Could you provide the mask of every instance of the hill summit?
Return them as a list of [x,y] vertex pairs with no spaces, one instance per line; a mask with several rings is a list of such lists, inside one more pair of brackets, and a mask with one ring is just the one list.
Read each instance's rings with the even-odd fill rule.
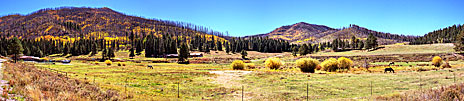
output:
[[295,43],[310,43],[329,42],[337,38],[344,40],[349,40],[353,36],[361,39],[362,40],[366,39],[369,34],[373,34],[375,36],[379,38],[379,44],[389,44],[401,42],[409,42],[414,40],[415,36],[409,36],[393,34],[375,31],[356,25],[352,24],[349,27],[341,29],[336,29],[332,28],[322,25],[311,24],[304,22],[300,22],[295,24],[283,26],[276,29],[270,32],[265,34],[255,35],[256,36],[263,36],[276,39],[280,39],[289,41]]
[[118,12],[106,7],[100,8],[70,7],[61,7],[57,8],[52,8],[42,9],[26,15],[11,15],[0,17],[0,35],[12,35],[26,37],[38,37],[47,35],[58,36],[68,36],[72,37],[84,35],[111,36],[123,36],[129,33],[142,34],[140,33],[149,34],[147,33],[164,35],[166,34],[181,35],[210,34],[222,36],[222,33],[213,31],[205,27],[193,25],[189,23],[169,21],[154,19],[149,19],[128,15]]

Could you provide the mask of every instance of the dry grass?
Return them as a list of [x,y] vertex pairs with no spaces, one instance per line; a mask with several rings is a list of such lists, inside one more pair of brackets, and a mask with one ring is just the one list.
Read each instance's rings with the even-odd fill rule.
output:
[[464,98],[464,91],[463,86],[464,88],[464,83],[459,83],[461,84],[455,84],[448,86],[444,86],[437,89],[431,89],[423,91],[413,91],[402,94],[398,94],[387,96],[380,96],[375,99],[382,100],[399,100],[403,101],[407,100],[416,101],[462,101]]
[[59,100],[63,101],[90,100],[117,100],[122,99],[117,92],[110,90],[105,91],[101,89],[96,86],[92,85],[87,82],[75,79],[71,79],[61,74],[53,73],[47,70],[42,70],[30,65],[22,63],[5,63],[4,75],[4,79],[10,80],[11,85],[15,86],[13,90],[18,92],[23,95],[26,96],[25,100],[35,100],[33,101],[42,100]]

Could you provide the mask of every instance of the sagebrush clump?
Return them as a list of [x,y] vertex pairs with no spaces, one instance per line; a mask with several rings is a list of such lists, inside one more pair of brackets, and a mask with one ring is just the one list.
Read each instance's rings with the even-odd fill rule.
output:
[[336,71],[338,68],[338,66],[337,59],[333,58],[330,58],[326,60],[321,63],[322,70],[330,72]]
[[284,64],[279,60],[281,59],[275,58],[268,58],[265,62],[265,67],[272,69],[278,69]]
[[338,69],[348,69],[349,70],[353,64],[353,61],[348,58],[344,57],[341,57],[337,59]]
[[435,56],[432,60],[432,65],[436,66],[434,67],[439,67],[442,63],[442,58],[438,56]]
[[245,63],[243,61],[239,60],[236,60],[231,63],[231,67],[235,70],[243,70],[245,66]]
[[319,63],[319,61],[315,59],[309,58],[300,58],[302,59],[298,59],[296,62],[296,66],[300,68],[302,72],[306,72],[313,73],[315,72],[315,69]]
[[247,63],[246,65],[245,63],[245,67],[248,69],[255,69],[256,68],[255,64],[251,63]]
[[108,66],[112,64],[112,61],[111,60],[107,60],[106,59],[105,64],[109,65]]
[[453,101],[457,100],[458,101],[462,101],[462,93],[461,93],[458,91],[451,89],[449,89],[445,91],[440,94],[440,100],[445,101]]

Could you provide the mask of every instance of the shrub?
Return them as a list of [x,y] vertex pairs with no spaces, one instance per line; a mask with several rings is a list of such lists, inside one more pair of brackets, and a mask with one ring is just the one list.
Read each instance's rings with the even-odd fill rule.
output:
[[99,62],[95,62],[95,65],[99,65]]
[[240,60],[236,60],[231,63],[231,67],[235,70],[243,70],[245,65],[246,64],[242,61]]
[[124,64],[123,62],[122,66],[126,66],[125,62]]
[[252,69],[257,68],[254,66],[256,65],[252,63],[249,63],[245,64],[245,65],[247,69]]
[[349,68],[353,65],[353,61],[348,58],[344,57],[341,57],[337,59],[338,68],[341,69],[351,69]]
[[439,67],[442,63],[442,58],[438,56],[435,56],[432,60],[432,65],[436,66],[434,67]]
[[330,58],[326,60],[321,63],[322,70],[330,72],[336,71],[338,68],[338,66],[337,59],[333,58]]
[[456,101],[461,101],[462,99],[461,100],[462,95],[461,93],[457,91],[452,89],[449,89],[445,91],[440,94],[440,100],[445,101],[455,101],[456,98],[458,100]]
[[322,68],[320,64],[318,65],[317,65],[315,69],[317,70],[321,70]]
[[316,66],[319,64],[319,61],[315,59],[309,58],[300,58],[302,59],[298,59],[296,62],[296,66],[300,68],[302,72],[307,72],[314,73],[315,71]]
[[107,60],[104,62],[108,65],[111,65],[112,63],[112,61],[111,60]]
[[281,59],[275,58],[268,58],[265,62],[265,67],[272,69],[279,69],[282,64],[284,64],[279,60]]
[[448,62],[446,62],[441,66],[444,68],[451,68],[451,67]]
[[118,62],[118,66],[122,66],[120,62]]

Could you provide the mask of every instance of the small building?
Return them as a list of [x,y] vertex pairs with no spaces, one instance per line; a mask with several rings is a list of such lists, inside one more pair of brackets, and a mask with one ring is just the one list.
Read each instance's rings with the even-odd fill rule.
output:
[[[201,53],[191,53],[190,52],[189,57],[203,57],[203,54]],[[165,55],[167,58],[177,58],[180,56],[177,54],[169,54]]]
[[190,52],[189,57],[203,57],[203,54],[201,53],[191,53]]
[[26,61],[44,61],[38,57],[30,56],[22,56],[18,58],[21,60]]
[[177,58],[178,56],[178,54],[167,54],[166,57],[169,58]]

